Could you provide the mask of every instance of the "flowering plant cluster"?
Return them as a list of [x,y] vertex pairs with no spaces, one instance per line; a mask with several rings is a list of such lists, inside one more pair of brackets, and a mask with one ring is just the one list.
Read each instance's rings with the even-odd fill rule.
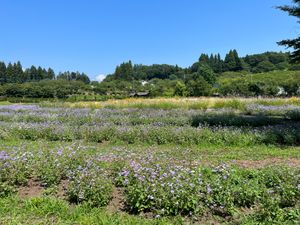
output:
[[[300,171],[283,168],[278,169],[270,168],[258,170],[242,169],[235,167],[230,167],[224,164],[214,168],[207,168],[203,167],[189,168],[172,164],[158,164],[150,160],[145,161],[133,161],[119,173],[118,179],[125,188],[126,202],[132,212],[146,212],[150,211],[154,212],[158,215],[189,215],[200,214],[204,212],[209,211],[222,216],[232,216],[240,207],[253,207],[256,205],[263,204],[271,199],[279,199],[276,203],[278,207],[290,207],[295,206],[300,199]],[[269,183],[270,178],[274,183]]]
[[112,185],[112,181],[109,177],[106,171],[97,166],[88,165],[88,167],[84,167],[80,166],[75,170],[70,172],[69,177],[70,183],[67,191],[68,201],[76,203],[81,203],[85,202],[91,206],[104,206],[108,204],[111,198],[112,190],[113,186]]

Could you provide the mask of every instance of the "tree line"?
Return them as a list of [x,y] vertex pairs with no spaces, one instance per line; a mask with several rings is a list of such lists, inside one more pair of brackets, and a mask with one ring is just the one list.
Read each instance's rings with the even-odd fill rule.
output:
[[87,84],[90,84],[90,79],[86,74],[78,72],[70,72],[68,71],[64,72],[60,72],[57,76],[52,68],[45,69],[39,66],[38,67],[32,66],[24,70],[20,62],[19,61],[15,63],[8,63],[7,66],[4,62],[0,62],[0,84],[15,83],[37,82],[43,80],[60,80],[77,81],[81,81]]
[[65,99],[70,97],[74,95],[82,94],[89,90],[89,86],[80,81],[69,81],[61,79],[62,80],[42,80],[37,82],[15,83],[8,83],[4,85],[0,85],[0,96],[5,99],[6,98],[40,98],[55,99],[53,98],[61,99]]
[[[117,95],[127,95],[133,92],[149,92],[149,96],[197,96],[220,95],[242,95],[246,96],[261,95],[275,95],[279,92],[279,88],[284,85],[276,82],[277,77],[273,77],[270,85],[260,83],[250,82],[246,79],[244,79],[243,89],[239,90],[226,83],[226,87],[223,87],[224,83],[220,84],[216,81],[225,74],[231,73],[238,75],[246,74],[250,77],[253,74],[261,74],[273,71],[277,71],[300,70],[300,65],[290,63],[289,53],[277,52],[266,52],[261,54],[247,55],[244,57],[239,57],[237,50],[233,49],[228,52],[223,60],[219,54],[201,54],[197,62],[193,63],[189,68],[182,68],[177,65],[158,64],[150,65],[134,65],[131,61],[123,63],[117,66],[114,73],[106,77],[103,82],[95,85],[95,91],[100,94]],[[229,91],[231,87],[235,91]],[[292,95],[292,92],[287,93]]]
[[268,71],[293,69],[293,67],[290,63],[289,57],[289,53],[277,52],[268,52],[260,54],[248,55],[244,57],[239,57],[237,50],[234,49],[229,51],[223,60],[219,54],[201,54],[198,61],[194,63],[188,68],[180,68],[178,65],[156,64],[148,66],[146,65],[133,65],[131,61],[123,63],[116,67],[115,72],[107,77],[104,81],[121,80],[125,80],[129,81],[136,80],[150,80],[155,78],[162,79],[181,78],[188,74],[195,73],[202,69],[203,66],[208,67],[216,74],[220,74],[224,72],[229,72],[247,71],[253,73],[270,72]]
[[[271,71],[281,71],[296,70],[300,69],[299,64],[290,64],[289,57],[289,53],[275,52],[269,52],[241,57],[240,58],[236,50],[230,50],[223,60],[219,54],[201,54],[198,60],[190,66],[186,68],[182,68],[177,65],[157,64],[151,65],[133,64],[131,61],[123,63],[117,66],[114,73],[107,76],[103,83],[91,82],[86,74],[77,72],[61,72],[56,75],[52,69],[32,66],[24,70],[20,62],[7,64],[0,62],[0,96],[12,97],[41,98],[68,98],[73,95],[97,95],[106,96],[114,98],[134,96],[136,93],[143,92],[149,97],[166,96],[210,96],[214,95],[255,96],[261,95],[274,96],[280,92],[280,88],[284,88],[283,94],[290,95],[297,95],[299,87],[299,79],[289,79],[283,82],[277,82],[278,76],[270,77],[271,82],[266,83],[260,80],[250,81],[251,74],[261,74],[262,77],[267,75],[263,74]],[[229,78],[221,79],[223,77],[227,77],[229,73]],[[234,79],[230,79],[231,73]]]

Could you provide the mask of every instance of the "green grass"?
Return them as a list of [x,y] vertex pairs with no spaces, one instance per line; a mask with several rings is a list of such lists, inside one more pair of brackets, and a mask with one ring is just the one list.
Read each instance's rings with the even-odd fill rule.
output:
[[138,216],[134,216],[122,213],[109,213],[103,208],[90,208],[89,206],[81,205],[76,206],[74,205],[70,205],[66,202],[52,197],[42,197],[27,199],[21,199],[15,196],[0,199],[0,224],[11,225],[24,224],[22,225],[43,224],[79,224],[86,225],[101,224],[105,225],[140,224],[155,224],[159,225],[176,224],[180,224],[180,218],[172,219],[146,219]]
[[7,101],[0,101],[0,106],[3,105],[10,105],[11,103]]
[[223,162],[232,162],[232,160],[263,160],[272,158],[289,159],[300,159],[300,147],[294,146],[289,146],[285,147],[265,145],[254,145],[246,147],[240,147],[205,144],[207,145],[180,146],[172,144],[158,146],[154,146],[149,144],[137,144],[129,145],[106,143],[90,143],[82,141],[69,142],[51,141],[30,141],[15,139],[10,140],[5,140],[0,142],[0,149],[3,149],[13,147],[22,147],[25,151],[30,149],[34,152],[41,150],[49,150],[63,147],[76,148],[76,146],[84,146],[86,156],[91,156],[99,154],[107,155],[114,154],[119,154],[123,151],[128,151],[136,155],[144,156],[148,151],[157,156],[164,155],[164,157],[175,160],[180,160],[205,162],[205,164],[217,164]]

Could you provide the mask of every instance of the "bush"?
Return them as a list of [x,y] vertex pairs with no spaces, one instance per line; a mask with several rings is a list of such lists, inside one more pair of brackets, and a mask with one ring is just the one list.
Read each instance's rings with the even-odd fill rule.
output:
[[70,177],[71,181],[68,188],[67,192],[68,200],[74,203],[86,203],[91,206],[96,207],[106,206],[111,198],[112,190],[112,183],[106,174],[105,171],[96,166],[86,168],[79,166],[76,170],[71,172]]
[[[272,167],[265,169],[257,170],[243,169],[236,167],[229,167],[224,164],[214,168],[188,168],[172,164],[167,165],[155,163],[152,159],[146,158],[142,161],[131,161],[130,165],[125,167],[119,174],[119,180],[125,188],[126,203],[131,211],[136,213],[152,211],[159,215],[191,215],[200,214],[208,209],[214,214],[219,215],[224,217],[233,215],[237,208],[244,207],[252,207],[256,205],[267,205],[271,200],[274,207],[280,211],[289,206],[294,206],[300,199],[299,177],[300,171],[281,167]],[[268,208],[268,214],[272,212]]]
[[214,114],[201,115],[197,115],[193,117],[192,116],[191,124],[192,126],[197,127],[200,125],[219,126],[229,126],[244,127],[248,126],[255,127],[271,125],[280,123],[282,120],[275,118],[264,116],[248,116],[238,115],[231,113],[229,114],[225,114],[217,115],[219,114],[212,115]]
[[7,182],[1,182],[0,180],[0,198],[9,196],[10,195],[16,192],[15,188]]
[[291,110],[287,112],[285,116],[287,116],[285,117],[294,121],[300,121],[300,110],[298,109],[294,109],[296,110]]

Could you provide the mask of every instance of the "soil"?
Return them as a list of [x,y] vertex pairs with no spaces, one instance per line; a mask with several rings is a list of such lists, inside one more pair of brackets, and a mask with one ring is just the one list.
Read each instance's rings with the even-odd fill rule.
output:
[[66,197],[66,192],[67,190],[69,185],[69,181],[67,180],[62,180],[58,186],[58,190],[56,194],[56,198],[57,197],[61,199],[65,199]]
[[107,211],[111,213],[121,212],[124,211],[125,206],[124,195],[123,197],[123,192],[122,188],[114,188],[112,195],[112,198],[110,202],[107,207]]
[[45,189],[42,186],[40,182],[30,179],[27,185],[28,186],[23,186],[18,189],[18,195],[22,198],[27,198],[38,197],[42,196],[43,193]]

